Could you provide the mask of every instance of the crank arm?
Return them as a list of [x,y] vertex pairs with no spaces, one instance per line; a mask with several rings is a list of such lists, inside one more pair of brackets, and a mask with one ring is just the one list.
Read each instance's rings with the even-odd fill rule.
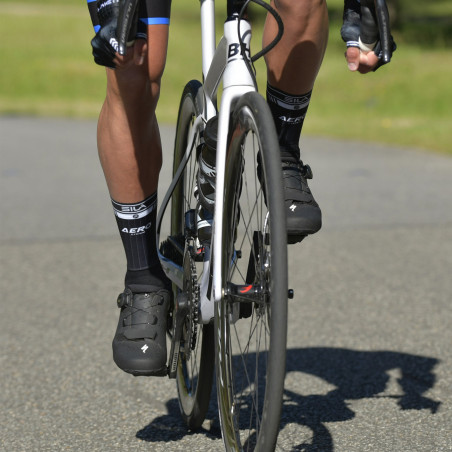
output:
[[182,334],[183,325],[186,317],[189,313],[189,302],[186,293],[180,292],[177,297],[175,304],[172,336],[170,353],[168,363],[168,374],[169,378],[176,378],[177,367],[180,351],[180,342]]

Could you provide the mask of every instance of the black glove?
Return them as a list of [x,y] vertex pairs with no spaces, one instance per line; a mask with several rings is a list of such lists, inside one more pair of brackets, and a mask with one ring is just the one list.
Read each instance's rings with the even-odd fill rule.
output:
[[97,64],[115,69],[115,65],[113,61],[118,50],[117,31],[117,25],[120,6],[119,4],[120,0],[97,0],[97,12],[100,28],[91,42],[94,59]]
[[[396,46],[389,29],[389,18],[386,6],[384,11],[379,14],[385,14],[385,20],[378,21],[374,0],[345,0],[344,7],[343,24],[341,30],[341,37],[348,47],[357,47],[364,51],[373,51],[379,59],[379,63],[374,69],[375,72],[380,66],[389,62],[392,52],[396,50]],[[388,51],[383,55],[380,36],[383,31],[390,41]],[[389,51],[389,58],[387,54]]]

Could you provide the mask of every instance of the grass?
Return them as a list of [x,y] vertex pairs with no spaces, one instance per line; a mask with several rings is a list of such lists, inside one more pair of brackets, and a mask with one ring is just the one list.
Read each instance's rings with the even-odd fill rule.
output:
[[104,89],[103,78],[103,70],[91,63],[89,37],[92,32],[86,6],[80,8],[80,2],[65,0],[65,4],[51,4],[50,0],[38,6],[32,2],[0,3],[1,12],[0,19],[0,40],[14,44],[0,47],[0,56],[3,63],[0,72],[0,111],[4,113],[91,117],[97,116]]
[[[349,139],[384,142],[389,144],[422,148],[452,154],[450,126],[452,118],[452,85],[450,81],[452,66],[449,43],[438,35],[441,42],[435,47],[424,48],[420,43],[410,41],[410,33],[403,33],[404,23],[400,25],[401,33],[395,33],[399,47],[390,65],[365,76],[349,73],[343,59],[344,47],[339,35],[341,0],[330,0],[331,27],[329,47],[314,90],[313,100],[305,124],[304,133],[308,135],[334,136]],[[15,2],[0,0],[0,42],[15,44],[0,47],[2,66],[0,70],[0,114],[18,114],[96,118],[99,112],[105,91],[104,70],[92,62],[90,42],[93,33],[85,1],[78,0],[20,0]],[[193,0],[175,0],[173,4],[172,23],[167,66],[162,85],[162,93],[158,111],[159,120],[170,123],[175,121],[180,94],[186,81],[191,78],[199,78],[199,31],[197,2]],[[433,0],[426,6],[430,18],[452,13],[451,1]],[[265,90],[265,68],[262,61],[257,63],[260,91]],[[254,52],[259,49],[261,20],[257,20],[253,42]],[[417,2],[410,12],[412,18],[420,18],[424,10]],[[398,7],[403,8],[405,0],[399,0]]]

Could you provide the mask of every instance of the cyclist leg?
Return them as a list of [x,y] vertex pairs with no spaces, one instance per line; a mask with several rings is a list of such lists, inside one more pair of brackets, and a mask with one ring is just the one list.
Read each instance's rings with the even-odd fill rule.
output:
[[155,241],[158,178],[162,162],[162,152],[159,132],[155,112],[160,90],[160,82],[165,63],[168,35],[168,25],[154,25],[147,28],[147,48],[151,49],[141,65],[137,65],[133,58],[129,58],[114,70],[107,69],[107,93],[98,124],[98,146],[100,159],[114,207],[116,218],[126,254],[127,270],[125,281],[125,291],[118,297],[118,305],[121,309],[118,326],[113,342],[113,356],[117,365],[125,371],[137,375],[166,375],[166,320],[170,297],[169,283],[159,263]]
[[98,124],[98,145],[99,155],[106,179],[110,195],[114,200],[127,203],[137,203],[155,192],[157,188],[159,174],[162,162],[162,154],[159,131],[155,115],[155,111],[160,89],[160,79],[151,79],[148,75],[147,64],[139,66],[132,63],[127,66],[118,68],[114,70],[107,69],[107,87],[106,98],[101,111]]
[[[280,15],[284,24],[284,35],[276,47],[266,55],[268,80],[267,91],[267,99],[274,118],[279,139],[283,172],[285,193],[288,236],[288,243],[296,243],[308,234],[316,233],[321,228],[321,212],[306,182],[312,175],[310,168],[302,163],[300,157],[299,141],[304,119],[309,105],[311,94],[326,48],[328,36],[328,14],[325,0],[274,0],[273,5]],[[271,41],[275,35],[277,24],[269,14],[266,22],[263,41],[264,45]]]

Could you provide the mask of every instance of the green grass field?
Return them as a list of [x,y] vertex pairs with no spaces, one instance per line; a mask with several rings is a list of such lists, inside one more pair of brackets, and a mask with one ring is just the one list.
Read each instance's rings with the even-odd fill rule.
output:
[[[452,63],[447,21],[445,33],[427,32],[437,37],[428,41],[436,43],[430,47],[412,38],[414,28],[405,23],[395,35],[399,46],[390,65],[366,76],[349,73],[343,59],[344,47],[339,35],[341,8],[341,0],[331,0],[329,4],[331,15],[330,40],[325,60],[316,84],[310,110],[305,123],[304,134],[389,143],[395,145],[415,147],[452,154],[450,127],[452,123],[452,85],[451,81]],[[105,87],[104,70],[92,62],[90,42],[93,34],[85,0],[30,0],[8,1],[0,0],[0,54],[2,65],[0,72],[0,114],[63,116],[83,118],[96,118],[103,99]],[[167,66],[163,82],[158,114],[160,121],[173,123],[176,117],[180,94],[186,81],[191,78],[200,78],[198,2],[194,0],[173,0],[172,23]],[[413,24],[428,9],[429,17],[452,16],[452,2],[433,0],[421,9],[421,2],[414,2],[417,7],[410,9]],[[265,66],[258,61],[259,87],[262,92],[265,88]],[[252,50],[259,50],[261,21],[258,16]]]

